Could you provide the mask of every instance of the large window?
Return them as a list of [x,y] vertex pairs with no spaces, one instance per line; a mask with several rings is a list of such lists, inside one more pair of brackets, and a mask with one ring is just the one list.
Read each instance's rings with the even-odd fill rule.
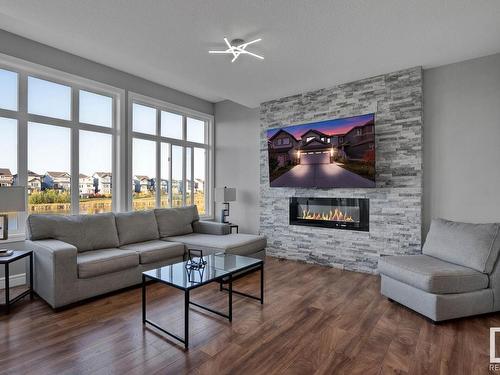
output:
[[113,201],[114,191],[114,172],[119,116],[119,106],[124,92],[109,86],[29,63],[2,57],[0,61],[0,129],[2,148],[0,155],[0,184],[4,186],[20,185],[27,187],[28,213],[53,214],[85,213],[89,214],[111,211],[116,206]]
[[180,207],[188,205],[196,205],[201,216],[211,216],[210,188],[212,144],[211,139],[213,120],[211,116],[191,111],[149,98],[134,94],[129,94],[129,103],[132,134],[131,150],[132,154],[132,171],[131,195],[132,207],[135,211],[155,207]]
[[0,186],[26,186],[27,213],[10,213],[9,230],[11,235],[24,232],[26,214],[91,214],[114,211],[143,210],[158,207],[179,207],[196,204],[201,216],[212,216],[212,212],[213,142],[213,116],[194,111],[129,92],[129,103],[124,103],[125,91],[114,87],[0,54]]

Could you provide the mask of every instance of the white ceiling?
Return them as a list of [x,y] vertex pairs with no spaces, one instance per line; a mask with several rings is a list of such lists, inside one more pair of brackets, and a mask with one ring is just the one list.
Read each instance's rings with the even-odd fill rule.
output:
[[[113,0],[0,0],[0,28],[214,102],[228,99],[253,108],[263,101],[329,86],[417,65],[431,67],[500,52],[500,0],[276,0],[139,0],[135,1]],[[243,55],[231,65],[229,56],[209,55],[207,50],[224,48],[224,36],[249,40],[260,37],[264,40],[248,49],[265,56],[263,61]]]

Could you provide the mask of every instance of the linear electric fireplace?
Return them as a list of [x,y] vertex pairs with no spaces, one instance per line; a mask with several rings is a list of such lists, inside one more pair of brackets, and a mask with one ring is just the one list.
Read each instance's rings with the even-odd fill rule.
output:
[[290,225],[299,225],[341,229],[363,231],[369,231],[369,200],[362,198],[307,198],[291,197],[289,201]]

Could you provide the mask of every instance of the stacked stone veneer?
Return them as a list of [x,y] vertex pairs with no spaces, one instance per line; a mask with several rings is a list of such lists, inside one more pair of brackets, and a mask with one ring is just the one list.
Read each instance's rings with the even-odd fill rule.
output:
[[[268,237],[268,255],[334,266],[355,271],[376,272],[379,256],[386,254],[415,254],[421,252],[422,158],[422,122],[423,116],[422,69],[418,67],[345,84],[330,88],[305,93],[263,103],[260,107],[261,135],[260,191],[261,197],[260,232]],[[358,115],[375,112],[376,172],[376,189],[330,189],[270,188],[269,181],[266,129],[283,126]],[[370,199],[370,232],[363,232],[289,225],[288,198],[293,196],[302,197],[349,197]]]

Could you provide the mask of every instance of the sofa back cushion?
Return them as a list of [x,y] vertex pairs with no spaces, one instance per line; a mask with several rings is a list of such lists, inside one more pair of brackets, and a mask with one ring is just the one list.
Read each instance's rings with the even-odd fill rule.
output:
[[163,238],[171,236],[181,235],[193,233],[192,223],[197,220],[200,220],[196,206],[186,206],[188,207],[160,209],[154,209],[158,225],[159,233],[160,237]]
[[500,248],[499,224],[476,224],[456,222],[440,219],[434,219],[432,223],[423,248],[423,253],[449,262],[471,268],[484,273],[491,273],[498,256]]
[[110,213],[90,215],[30,215],[27,220],[28,238],[31,240],[56,239],[70,244],[76,247],[79,252],[108,248],[118,247],[119,243],[114,214]]
[[158,227],[154,211],[152,209],[147,211],[141,211],[120,213],[116,213],[115,216],[120,246],[121,246],[133,243],[143,242],[151,240],[155,240],[159,238]]

